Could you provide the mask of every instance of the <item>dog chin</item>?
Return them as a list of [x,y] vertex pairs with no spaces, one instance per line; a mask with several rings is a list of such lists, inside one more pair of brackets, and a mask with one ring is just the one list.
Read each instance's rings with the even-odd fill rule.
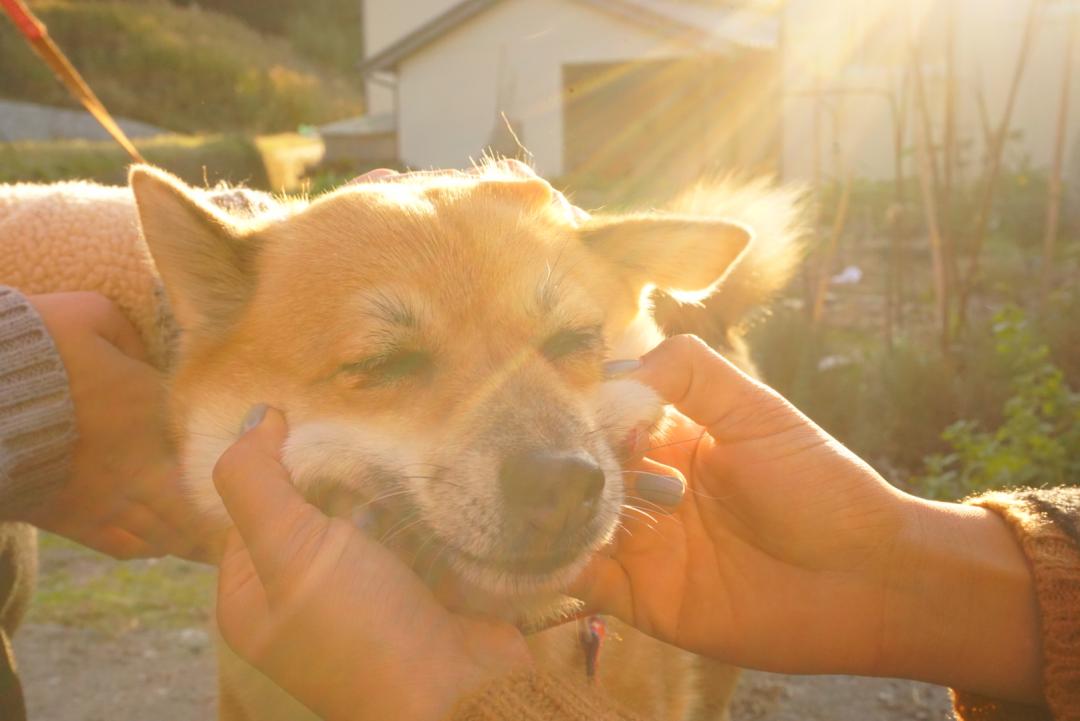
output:
[[581,602],[565,595],[564,590],[581,572],[588,562],[589,556],[584,555],[553,570],[542,572],[517,571],[486,564],[455,554],[448,560],[448,567],[461,584],[459,602],[463,610],[501,619],[517,626],[525,632],[539,630],[572,618],[580,610]]
[[486,563],[454,554],[449,563],[454,573],[470,586],[499,598],[510,600],[521,597],[557,594],[581,573],[588,561],[588,556],[582,556],[560,564],[553,569],[533,570],[526,566],[514,568]]

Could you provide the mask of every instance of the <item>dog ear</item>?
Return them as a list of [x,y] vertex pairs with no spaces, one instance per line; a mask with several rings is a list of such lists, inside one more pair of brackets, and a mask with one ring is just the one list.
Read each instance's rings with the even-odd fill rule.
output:
[[751,241],[753,235],[746,227],[730,221],[690,216],[650,214],[606,218],[595,217],[582,226],[582,238],[588,248],[614,266],[619,274],[639,291],[649,284],[667,291],[682,292],[696,300],[706,296],[724,277]]
[[143,235],[162,279],[173,313],[180,328],[187,330],[221,326],[231,320],[248,297],[254,284],[253,267],[255,252],[253,244],[228,216],[218,208],[205,202],[181,181],[164,172],[148,166],[134,166],[129,178],[136,201]]

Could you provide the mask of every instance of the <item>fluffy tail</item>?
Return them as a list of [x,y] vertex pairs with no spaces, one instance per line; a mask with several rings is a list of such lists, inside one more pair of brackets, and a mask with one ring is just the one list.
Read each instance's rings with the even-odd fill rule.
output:
[[715,343],[722,343],[738,332],[759,310],[764,310],[777,293],[791,280],[804,255],[806,209],[805,194],[798,188],[776,186],[768,177],[744,182],[731,178],[717,182],[701,184],[675,200],[669,207],[676,212],[727,218],[739,221],[751,228],[754,236],[750,245],[713,295],[704,302],[705,313],[689,308],[676,309],[674,299],[657,299],[658,320],[670,331],[696,333]]

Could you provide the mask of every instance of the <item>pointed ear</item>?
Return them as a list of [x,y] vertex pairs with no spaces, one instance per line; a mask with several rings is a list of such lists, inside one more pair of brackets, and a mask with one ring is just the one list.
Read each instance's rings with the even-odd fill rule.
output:
[[254,284],[253,268],[255,247],[228,216],[199,198],[195,192],[173,176],[148,166],[135,166],[130,173],[130,183],[135,196],[143,235],[162,279],[177,323],[185,330],[220,327],[230,321],[246,301]]
[[752,233],[745,227],[730,221],[690,216],[644,214],[609,218],[594,218],[582,228],[582,237],[587,247],[608,261],[625,280],[639,290],[650,284],[668,291],[681,291],[701,298],[708,294],[722,279],[752,239]]

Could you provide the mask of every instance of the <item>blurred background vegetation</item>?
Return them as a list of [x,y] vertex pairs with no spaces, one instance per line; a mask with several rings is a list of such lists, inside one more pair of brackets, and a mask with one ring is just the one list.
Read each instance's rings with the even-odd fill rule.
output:
[[[277,159],[262,152],[255,138],[268,134],[293,133],[299,128],[359,114],[363,109],[360,79],[353,69],[360,34],[359,3],[348,0],[212,0],[196,3],[183,0],[31,0],[28,4],[46,24],[50,34],[114,115],[156,126],[170,135],[136,143],[146,158],[193,183],[231,181],[267,188]],[[127,159],[111,141],[56,140],[0,143],[0,182],[57,180],[80,177],[107,183],[124,183]],[[0,98],[59,107],[79,107],[5,19],[0,17]]]
[[[1057,263],[1060,281],[1046,289],[1040,281],[1041,245],[1047,201],[1045,174],[1021,167],[1005,171],[1002,191],[994,207],[969,313],[962,326],[951,318],[949,340],[943,344],[931,277],[931,258],[917,200],[897,208],[884,184],[862,183],[852,191],[852,217],[839,237],[836,254],[822,267],[823,241],[814,244],[800,279],[774,309],[772,317],[751,329],[751,345],[764,377],[805,412],[878,468],[890,481],[910,491],[941,499],[954,499],[992,488],[1080,483],[1080,322],[1080,224],[1074,207],[1066,216]],[[812,310],[817,282],[821,273],[830,275],[822,317],[814,321]],[[844,283],[843,271],[857,267],[862,279]],[[957,210],[958,227],[970,226],[971,216]],[[885,240],[897,237],[898,249]]]
[[[38,0],[28,3],[112,113],[181,133],[231,132],[252,134],[295,130],[299,124],[330,121],[360,111],[360,94],[355,73],[348,73],[348,49],[360,27],[359,22],[329,22],[318,14],[359,7],[356,3],[333,0],[242,2],[227,0],[193,3],[172,3],[167,0]],[[0,97],[77,108],[65,91],[6,21],[0,24]],[[294,13],[303,22],[291,22]]]

